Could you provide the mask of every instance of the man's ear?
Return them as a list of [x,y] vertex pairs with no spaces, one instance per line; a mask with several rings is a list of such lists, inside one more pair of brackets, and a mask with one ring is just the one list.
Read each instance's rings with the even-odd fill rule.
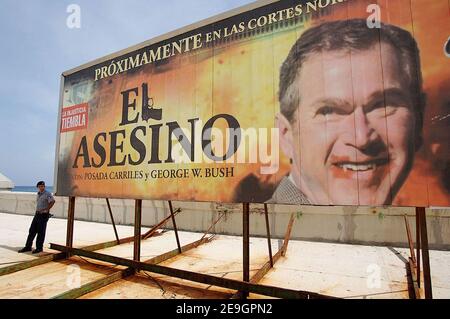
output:
[[293,135],[291,123],[287,120],[283,114],[279,113],[276,116],[276,126],[279,130],[279,132],[280,146],[285,155],[291,159],[293,159],[294,155],[294,150]]

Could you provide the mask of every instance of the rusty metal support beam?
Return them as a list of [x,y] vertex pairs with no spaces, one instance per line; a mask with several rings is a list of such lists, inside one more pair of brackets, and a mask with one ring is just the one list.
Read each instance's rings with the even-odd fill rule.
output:
[[178,233],[175,217],[173,208],[172,203],[172,201],[168,201],[169,205],[170,213],[172,221],[175,234],[177,245],[180,254],[182,252],[179,238]]
[[[134,236],[129,237],[125,238],[119,240],[119,244],[116,240],[95,244],[88,246],[82,248],[82,249],[87,250],[94,251],[108,248],[123,244],[130,243],[134,241]],[[143,235],[141,235],[141,240],[144,240]],[[155,233],[153,233],[152,236],[155,236]]]
[[295,217],[294,213],[292,213],[290,218],[285,236],[284,241],[284,243],[281,250],[281,256],[285,256],[287,252],[288,245],[292,230],[295,219]]
[[140,261],[141,245],[141,232],[142,210],[142,200],[137,199],[136,201],[135,199],[135,212],[134,233],[134,247],[133,260],[136,261]]
[[[249,282],[255,284],[257,284],[273,267],[272,265],[271,267],[270,261],[268,261],[253,275]],[[237,291],[231,298],[232,299],[241,299],[243,298],[243,294],[241,291]],[[281,250],[279,250],[273,257],[273,262],[276,263],[281,256]]]
[[63,253],[58,253],[56,254],[52,254],[34,259],[29,261],[17,263],[18,264],[11,265],[6,267],[0,268],[0,276],[7,275],[13,273],[30,268],[47,263],[58,260],[65,259],[67,254]]
[[421,239],[423,272],[424,281],[425,299],[432,299],[432,288],[431,275],[429,255],[428,237],[427,232],[426,213],[425,208],[419,207],[415,209],[418,215],[419,213]]
[[225,213],[221,213],[223,214],[220,214],[218,218],[212,223],[208,229],[204,234],[202,238],[202,239],[206,237],[210,232],[215,225],[220,221],[223,216],[225,216]]
[[[128,238],[123,239],[119,240],[119,243],[115,240],[101,243],[95,244],[88,246],[82,248],[82,249],[87,250],[93,251],[100,250],[116,246],[126,243],[126,242],[122,242],[122,240],[128,240]],[[134,239],[134,237],[131,237],[131,239]],[[133,241],[132,240],[130,241],[126,241],[129,242]]]
[[[292,215],[286,230],[285,239],[282,246],[278,252],[273,256],[273,260],[272,261],[270,260],[263,265],[252,277],[250,280],[250,283],[256,284],[272,269],[274,264],[278,261],[281,256],[283,251],[286,251],[290,238],[290,234],[292,229],[293,222],[296,220],[292,218],[293,215]],[[240,299],[243,297],[242,296],[241,292],[237,292],[230,298],[233,299]]]
[[410,292],[411,292],[410,296],[413,296],[413,299],[420,299],[420,290],[417,279],[417,261],[415,256],[414,247],[407,215],[405,213],[404,217],[405,223],[408,242],[409,247],[410,251],[410,257],[406,265],[407,269],[408,284],[410,285]]
[[420,219],[420,215],[416,208],[415,216],[416,214],[416,262],[417,270],[416,274],[418,279],[418,286],[420,289],[421,285],[421,235],[420,231],[421,227]]
[[263,295],[281,298],[296,299],[314,299],[331,298],[336,299],[338,298],[305,291],[301,291],[271,286],[254,284],[242,281],[197,273],[180,269],[176,269],[164,266],[140,262],[123,258],[87,251],[80,249],[67,247],[55,244],[51,244],[51,249],[102,261],[125,266],[135,269],[143,270],[159,274],[188,280],[189,281],[201,283],[220,287]]
[[407,266],[409,269],[411,281],[411,287],[413,291],[414,299],[420,299],[421,297],[420,292],[420,288],[418,284],[417,269],[417,268],[414,262],[410,256]]
[[113,215],[110,203],[108,198],[106,198],[107,205],[109,213],[111,220],[115,235],[116,239],[118,244],[120,244],[120,241],[116,227]]
[[[270,262],[271,261],[269,261],[265,263],[261,269],[259,269],[251,279],[250,282],[255,284],[259,282],[273,267]],[[273,262],[276,263],[279,259],[281,256],[281,251],[280,249],[273,257]]]
[[406,229],[408,242],[410,251],[410,256],[414,264],[416,264],[416,259],[414,250],[414,246],[412,238],[409,224],[407,215],[405,213],[404,217]]
[[[156,231],[165,225],[172,217],[171,215],[170,215],[166,217],[160,222],[156,225],[154,226],[144,234],[142,239],[147,239],[153,235]],[[179,207],[178,209],[174,211],[174,216],[176,216],[181,210]]]
[[115,272],[111,274],[89,283],[85,284],[78,288],[73,289],[63,293],[51,298],[52,299],[75,299],[94,291],[104,287],[119,280],[127,277],[135,273],[132,268],[127,268],[127,269]]
[[[162,262],[172,258],[180,254],[178,248],[176,248],[176,249],[158,256],[152,258],[146,261],[145,262],[145,263],[154,264],[158,264]],[[211,237],[207,238],[201,239],[189,244],[185,245],[181,247],[181,253],[184,253],[201,245],[209,242],[213,239]]]
[[270,264],[272,268],[274,266],[274,262],[272,254],[271,238],[270,231],[269,219],[268,212],[268,206],[265,202],[264,207],[265,218],[266,228],[267,238],[268,242],[269,258]]
[[[243,203],[243,282],[250,282],[250,242],[249,219],[249,203]],[[242,292],[243,299],[249,295],[245,292]]]
[[[71,247],[73,247],[74,229],[74,224],[75,204],[75,197],[69,197],[68,216],[67,223],[66,242],[66,246]],[[70,255],[67,256],[70,257]]]
[[[135,273],[134,269],[129,267],[123,270],[117,271],[111,274],[104,277],[91,282],[85,284],[78,288],[73,289],[58,295],[51,299],[75,299],[99,289],[111,284],[121,279],[134,275]],[[154,264],[158,264],[163,262],[178,255],[178,248],[169,252],[152,258],[148,260],[144,261],[144,263]],[[202,239],[189,244],[182,247],[182,252],[188,251],[200,245],[211,241],[213,237],[209,237],[211,238]]]

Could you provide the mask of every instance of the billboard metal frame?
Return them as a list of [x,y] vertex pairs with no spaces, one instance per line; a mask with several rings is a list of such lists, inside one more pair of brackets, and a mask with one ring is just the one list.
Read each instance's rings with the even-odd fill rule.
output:
[[[195,272],[172,268],[158,265],[158,263],[168,259],[206,242],[211,241],[211,237],[196,242],[176,249],[146,262],[140,262],[140,254],[141,240],[146,235],[140,235],[142,204],[142,200],[136,200],[135,204],[134,249],[133,260],[95,252],[92,250],[73,248],[73,223],[75,215],[75,197],[71,197],[68,212],[68,221],[66,246],[51,243],[50,247],[65,254],[67,258],[75,255],[129,267],[124,271],[115,273],[106,278],[84,285],[76,291],[70,291],[62,295],[57,296],[57,298],[72,297],[87,293],[104,286],[127,275],[141,271],[147,271],[195,282],[236,290],[232,298],[246,298],[250,292],[267,296],[292,299],[336,299],[338,298],[307,291],[289,289],[257,284],[272,267],[272,263],[278,260],[280,256],[285,256],[293,224],[295,219],[293,213],[288,225],[283,245],[273,258],[269,249],[269,261],[250,279],[250,233],[249,229],[250,203],[243,203],[243,281],[218,277]],[[173,207],[170,216],[174,220]],[[269,213],[265,205],[265,216]],[[174,230],[177,239],[177,230],[174,226]],[[169,208],[173,203],[169,202]],[[269,222],[266,216],[265,221]],[[266,234],[269,239],[270,234]]]
[[[157,235],[156,231],[162,228],[170,219],[174,220],[181,209],[171,210],[170,215],[154,226],[144,234],[141,234],[141,229],[142,200],[136,200],[135,215],[134,236],[88,246],[81,248],[73,248],[73,241],[76,197],[71,197],[69,201],[66,246],[50,243],[50,248],[60,252],[49,255],[34,260],[0,268],[0,276],[9,274],[54,261],[67,259],[74,255],[128,267],[124,270],[121,270],[54,297],[58,299],[65,299],[76,298],[106,286],[116,281],[134,274],[140,271],[147,271],[195,282],[236,290],[231,299],[238,299],[246,298],[251,293],[280,298],[299,299],[308,299],[337,298],[334,297],[307,291],[289,289],[257,284],[273,267],[282,256],[286,256],[288,245],[295,217],[293,213],[288,224],[283,244],[276,254],[272,256],[269,219],[267,205],[263,205],[267,232],[268,248],[268,260],[250,279],[250,233],[249,229],[250,213],[250,203],[244,203],[242,211],[243,215],[243,277],[242,281],[229,279],[157,265],[160,263],[211,241],[215,235],[208,236],[210,231],[225,214],[220,215],[212,224],[200,240],[180,247],[177,239],[177,248],[173,250],[143,262],[140,259],[140,253],[141,241]],[[433,299],[425,208],[416,208],[416,242],[414,247],[409,224],[405,214],[406,233],[410,250],[410,257],[405,266],[407,273],[409,290],[411,299]],[[95,252],[104,249],[132,242],[134,247],[133,260]],[[174,227],[175,238],[178,238],[178,229]],[[115,225],[112,213],[111,212],[112,224]],[[421,280],[421,274],[423,278],[423,287]],[[171,201],[169,207],[173,207]]]

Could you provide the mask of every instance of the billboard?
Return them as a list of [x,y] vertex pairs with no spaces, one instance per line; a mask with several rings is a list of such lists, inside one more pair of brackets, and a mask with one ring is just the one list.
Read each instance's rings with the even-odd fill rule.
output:
[[448,0],[380,0],[376,1],[356,0],[261,1],[185,28],[64,73],[62,85],[58,135],[55,185],[57,195],[71,196],[166,200],[268,203],[316,205],[337,205],[450,206],[449,116],[450,112],[449,4]]

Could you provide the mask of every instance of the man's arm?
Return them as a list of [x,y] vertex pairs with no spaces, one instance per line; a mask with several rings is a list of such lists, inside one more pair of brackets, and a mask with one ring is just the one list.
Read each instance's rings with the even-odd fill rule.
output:
[[50,212],[50,209],[54,206],[55,202],[55,201],[54,197],[50,195],[48,198],[48,204],[47,208],[39,210],[38,212],[42,213],[45,212]]
[[54,205],[55,203],[55,202],[54,198],[49,204],[47,209],[48,211],[49,213],[51,209]]

